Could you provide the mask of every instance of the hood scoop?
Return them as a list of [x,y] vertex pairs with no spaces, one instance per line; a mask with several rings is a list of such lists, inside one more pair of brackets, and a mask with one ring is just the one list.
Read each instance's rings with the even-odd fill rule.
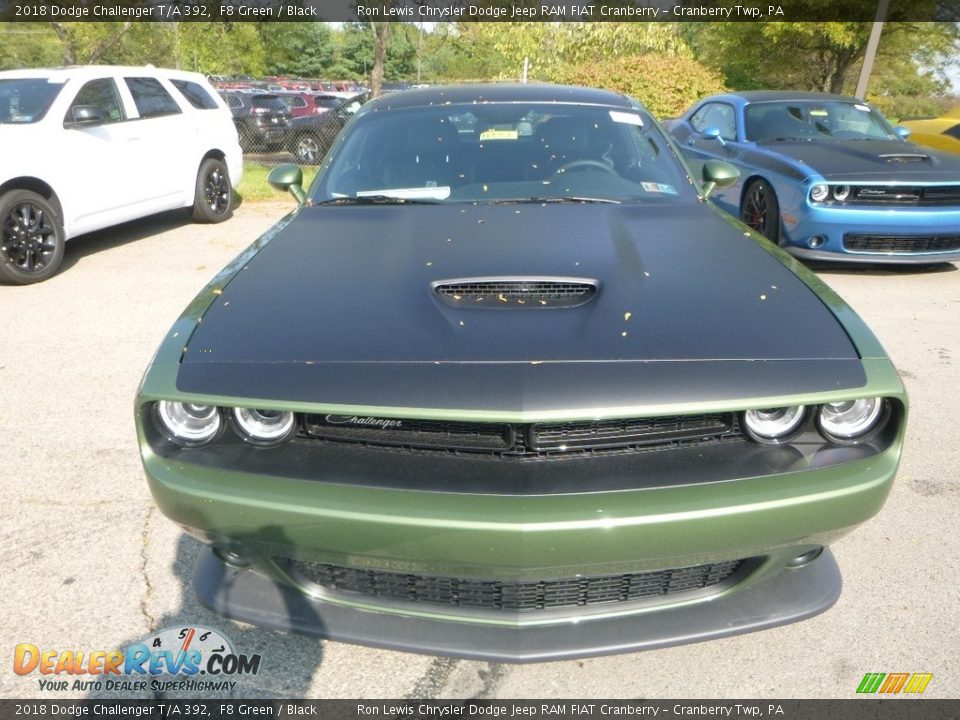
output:
[[455,279],[437,281],[432,284],[433,291],[438,299],[446,305],[459,308],[570,308],[585,304],[597,296],[598,280],[566,277],[527,277],[505,276]]
[[878,155],[881,159],[891,164],[916,163],[928,161],[930,160],[930,156],[922,153],[897,153],[893,154],[884,154]]

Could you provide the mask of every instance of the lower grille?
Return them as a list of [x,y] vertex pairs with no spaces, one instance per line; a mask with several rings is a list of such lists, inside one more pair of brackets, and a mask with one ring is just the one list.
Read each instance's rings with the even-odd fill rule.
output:
[[882,236],[847,234],[844,237],[844,245],[847,250],[861,252],[867,252],[905,254],[936,252],[946,252],[960,250],[960,235],[924,236]]
[[741,559],[691,567],[650,572],[553,580],[506,582],[428,576],[362,569],[298,561],[287,561],[290,569],[301,578],[329,590],[415,603],[521,612],[591,606],[633,601],[705,589],[727,580],[749,561]]

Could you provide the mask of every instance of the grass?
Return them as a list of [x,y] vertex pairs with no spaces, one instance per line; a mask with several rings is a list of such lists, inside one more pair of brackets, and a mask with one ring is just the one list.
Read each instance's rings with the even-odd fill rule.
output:
[[[244,162],[243,178],[236,190],[245,202],[257,202],[288,199],[289,195],[276,190],[269,185],[267,181],[268,174],[276,166],[250,162]],[[302,168],[304,173],[304,182],[303,186],[306,190],[312,181],[317,169],[313,167]]]

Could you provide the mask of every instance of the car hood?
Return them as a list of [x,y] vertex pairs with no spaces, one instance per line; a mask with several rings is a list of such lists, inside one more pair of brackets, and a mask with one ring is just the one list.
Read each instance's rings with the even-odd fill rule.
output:
[[821,141],[770,141],[756,144],[769,153],[798,161],[827,179],[850,179],[855,178],[874,179],[892,182],[956,182],[960,168],[960,159],[909,143],[891,140],[825,140]]
[[[752,397],[860,386],[865,380],[857,352],[839,322],[818,297],[772,254],[708,204],[658,205],[483,205],[323,207],[306,208],[239,271],[206,312],[186,347],[177,381],[180,390],[229,396],[402,407],[479,407],[547,410],[556,405],[652,402],[656,398]],[[564,277],[596,282],[594,299],[576,307],[448,306],[434,293],[433,284],[453,278],[521,278]]]

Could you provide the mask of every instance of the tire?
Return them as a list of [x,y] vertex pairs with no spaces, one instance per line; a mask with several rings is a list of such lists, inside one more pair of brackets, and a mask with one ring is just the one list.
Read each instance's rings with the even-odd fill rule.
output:
[[311,132],[303,132],[298,134],[294,146],[294,154],[299,164],[307,165],[316,165],[322,160],[323,152],[318,137]]
[[231,217],[234,208],[233,189],[225,162],[216,158],[207,158],[201,163],[196,182],[193,216],[198,222],[215,223],[224,221]]
[[775,193],[771,186],[764,180],[757,180],[749,185],[743,197],[740,215],[742,221],[774,243],[779,245],[780,235],[780,217],[779,204]]
[[65,237],[60,216],[53,204],[41,195],[28,190],[14,190],[0,196],[0,281],[11,284],[24,285],[43,281],[55,274],[63,261]]

